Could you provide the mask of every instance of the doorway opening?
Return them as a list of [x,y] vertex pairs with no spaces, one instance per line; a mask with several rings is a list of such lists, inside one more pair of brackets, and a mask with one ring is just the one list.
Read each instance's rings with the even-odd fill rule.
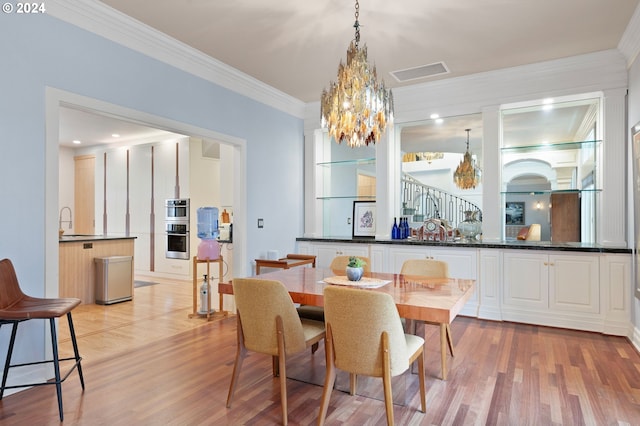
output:
[[[239,260],[245,258],[246,244],[246,184],[246,140],[219,133],[214,131],[101,101],[52,88],[47,88],[46,97],[46,136],[45,153],[46,159],[45,174],[46,178],[45,221],[45,297],[58,297],[59,287],[58,213],[60,208],[59,191],[59,151],[60,111],[64,106],[93,112],[173,133],[206,140],[214,140],[232,148],[232,160],[234,221],[238,224],[234,229],[234,240],[238,243],[234,251]],[[245,274],[243,262],[234,262],[233,275]]]

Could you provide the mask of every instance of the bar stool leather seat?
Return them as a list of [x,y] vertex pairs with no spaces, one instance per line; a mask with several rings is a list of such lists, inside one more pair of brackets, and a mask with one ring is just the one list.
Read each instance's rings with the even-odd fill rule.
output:
[[[82,302],[78,298],[37,298],[26,295],[21,291],[13,265],[9,259],[2,259],[0,263],[0,327],[5,324],[12,324],[11,336],[3,373],[0,391],[0,401],[6,389],[46,385],[56,385],[60,420],[63,421],[63,411],[61,387],[61,383],[77,368],[82,388],[84,391],[84,383],[79,353],[71,315],[71,311]],[[53,359],[20,364],[11,364],[11,359],[17,332],[18,323],[34,319],[49,319],[50,325]],[[6,386],[9,370],[14,367],[21,367],[47,363],[53,363],[55,380],[36,383],[28,383]],[[67,316],[74,353],[74,357],[59,359],[58,350],[55,319],[63,316]],[[60,365],[61,361],[74,361],[73,365],[63,378],[60,373]]]

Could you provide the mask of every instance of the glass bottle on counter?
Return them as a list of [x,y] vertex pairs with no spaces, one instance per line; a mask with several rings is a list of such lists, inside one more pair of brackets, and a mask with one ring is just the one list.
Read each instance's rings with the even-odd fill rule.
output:
[[394,239],[400,239],[400,229],[397,223],[397,219],[398,218],[394,217],[394,221],[391,232],[391,238]]

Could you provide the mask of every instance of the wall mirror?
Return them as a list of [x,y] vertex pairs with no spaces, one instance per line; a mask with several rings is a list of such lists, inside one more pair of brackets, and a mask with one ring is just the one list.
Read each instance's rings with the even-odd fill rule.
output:
[[[567,98],[542,100],[523,104],[504,106],[501,111],[502,143],[501,151],[502,161],[502,179],[504,238],[508,240],[525,237],[524,227],[539,226],[540,231],[534,239],[543,241],[596,243],[596,210],[598,195],[601,189],[598,167],[602,141],[600,136],[601,110],[600,98],[597,93]],[[520,202],[524,207],[524,222],[512,223],[509,207]]]
[[483,144],[482,113],[439,118],[435,117],[427,120],[402,124],[399,132],[402,159],[401,178],[402,201],[401,214],[409,219],[416,228],[425,220],[434,218],[445,220],[454,228],[465,218],[464,212],[469,210],[478,211],[481,218],[482,200],[482,183],[471,189],[459,189],[454,182],[453,175],[467,149],[467,129],[469,129],[469,151],[481,169]]

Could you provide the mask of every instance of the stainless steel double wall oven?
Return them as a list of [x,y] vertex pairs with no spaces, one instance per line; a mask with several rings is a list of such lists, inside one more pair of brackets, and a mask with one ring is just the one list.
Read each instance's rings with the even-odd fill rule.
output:
[[167,199],[165,204],[166,244],[166,257],[174,259],[189,259],[190,232],[189,227],[190,210],[189,205],[189,199]]

